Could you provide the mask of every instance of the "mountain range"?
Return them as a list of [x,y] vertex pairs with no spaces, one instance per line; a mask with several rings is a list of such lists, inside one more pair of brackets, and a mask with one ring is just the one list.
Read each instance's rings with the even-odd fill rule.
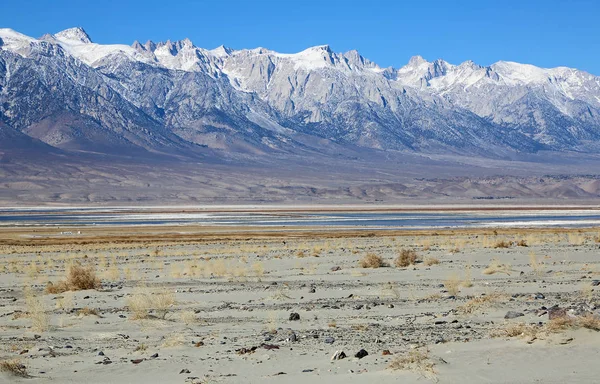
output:
[[[252,165],[257,169],[280,169],[282,164],[328,168],[332,162],[347,165],[360,160],[366,168],[392,168],[405,157],[449,161],[456,166],[466,161],[480,168],[486,161],[531,161],[545,164],[569,164],[559,159],[594,160],[600,148],[600,77],[575,69],[563,67],[548,69],[511,62],[499,62],[485,67],[470,61],[455,65],[440,59],[430,62],[416,55],[401,68],[383,68],[354,51],[335,53],[327,45],[312,47],[296,54],[283,54],[263,48],[235,50],[223,46],[209,50],[195,46],[190,40],[107,45],[95,44],[82,28],[73,28],[35,38],[7,29],[0,29],[0,162],[24,164],[38,157],[61,163],[111,163],[192,164],[239,167]],[[576,170],[593,172],[589,165]]]

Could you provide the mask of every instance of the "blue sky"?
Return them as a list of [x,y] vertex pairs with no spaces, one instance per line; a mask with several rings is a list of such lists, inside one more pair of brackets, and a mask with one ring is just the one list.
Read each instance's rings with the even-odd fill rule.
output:
[[600,1],[590,0],[520,0],[473,1],[469,0],[420,1],[386,0],[371,1],[333,0],[213,0],[209,1],[149,0],[122,1],[4,0],[0,10],[0,27],[8,27],[35,37],[74,26],[83,26],[94,41],[100,43],[131,43],[135,40],[176,40],[188,37],[199,47],[213,48],[222,44],[237,49],[263,47],[286,53],[296,52],[315,45],[329,44],[335,52],[356,49],[364,56],[383,66],[403,66],[412,55],[420,55],[429,60],[442,58],[454,64],[470,59],[479,64],[488,65],[500,60],[517,61],[547,67],[563,65],[583,69],[600,76]]

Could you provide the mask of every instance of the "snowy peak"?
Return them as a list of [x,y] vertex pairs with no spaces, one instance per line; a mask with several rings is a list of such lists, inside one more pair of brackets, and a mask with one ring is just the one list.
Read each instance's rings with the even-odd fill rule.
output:
[[30,37],[20,33],[8,28],[0,28],[0,49],[6,49],[17,50],[25,48],[37,40]]
[[54,38],[59,41],[71,43],[75,43],[90,44],[93,42],[83,28],[79,27],[73,27],[75,28],[70,28],[54,34]]

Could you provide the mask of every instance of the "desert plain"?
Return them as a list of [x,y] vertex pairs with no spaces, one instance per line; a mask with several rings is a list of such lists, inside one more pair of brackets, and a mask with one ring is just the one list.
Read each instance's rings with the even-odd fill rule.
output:
[[31,383],[389,383],[591,383],[600,382],[600,228],[488,228],[409,230],[296,228],[292,229],[183,226],[71,227],[20,226],[0,228],[0,382]]

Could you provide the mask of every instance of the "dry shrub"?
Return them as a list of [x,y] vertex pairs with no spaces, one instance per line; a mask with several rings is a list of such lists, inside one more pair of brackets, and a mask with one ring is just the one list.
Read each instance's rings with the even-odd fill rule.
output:
[[49,329],[50,317],[46,312],[45,307],[43,303],[40,298],[35,296],[30,289],[25,289],[25,297],[28,315],[32,322],[32,329],[39,332],[44,332]]
[[388,368],[395,370],[399,370],[412,371],[434,379],[436,374],[434,368],[435,363],[430,359],[428,350],[414,349],[405,354],[395,357],[390,364]]
[[466,287],[464,288],[469,288],[473,286],[472,278],[471,273],[471,267],[469,264],[465,269],[465,276],[462,282],[461,281],[461,286]]
[[497,241],[494,245],[493,248],[510,248],[512,244],[509,242],[505,240],[499,240],[501,241]]
[[538,262],[536,254],[532,251],[529,254],[530,266],[537,275],[540,275],[541,273],[541,267],[539,262]]
[[543,326],[521,323],[509,324],[508,326],[492,332],[492,337],[525,337],[533,339],[538,337],[540,334],[545,335],[562,332],[569,329],[585,328],[596,331],[600,331],[600,317],[592,314],[588,314],[580,317],[573,317],[563,316],[547,321]]
[[445,281],[444,282],[444,286],[448,293],[453,296],[457,296],[460,290],[462,283],[461,279],[455,274],[453,274]]
[[185,344],[186,340],[183,334],[175,333],[165,337],[165,338],[161,347],[164,348],[171,348],[181,346]]
[[96,276],[94,269],[91,266],[87,267],[82,266],[77,263],[69,266],[65,280],[54,284],[50,282],[46,288],[46,292],[53,294],[62,293],[68,291],[75,291],[93,289],[98,289],[101,285],[100,281]]
[[523,239],[522,239],[516,242],[516,244],[517,246],[522,247],[528,247],[527,241]]
[[27,367],[19,359],[15,359],[0,361],[0,372],[4,372],[14,376],[23,377],[29,377],[27,371]]
[[362,268],[379,268],[384,266],[384,262],[382,258],[374,253],[368,253],[363,259],[359,261],[359,266]]
[[600,331],[600,317],[596,316],[592,314],[588,314],[586,315],[578,318],[577,321],[577,325],[584,328],[593,330],[598,331]]
[[180,317],[183,322],[187,325],[191,325],[197,323],[198,319],[194,311],[189,310],[187,311],[183,311],[180,313]]
[[146,288],[136,288],[127,301],[128,309],[133,313],[132,320],[151,318],[150,312],[154,312],[156,318],[164,319],[170,309],[175,303],[175,298],[172,292],[163,290],[155,292],[153,292]]
[[497,259],[493,259],[491,262],[482,272],[485,275],[490,275],[498,273],[504,273],[508,275],[509,275],[512,270],[512,268],[510,264],[504,264],[500,263]]
[[494,305],[502,299],[503,295],[497,293],[493,293],[487,295],[474,298],[470,300],[463,305],[458,307],[457,310],[459,313],[466,314],[471,314]]
[[395,266],[399,268],[405,268],[411,265],[416,264],[418,256],[417,255],[416,250],[412,249],[402,248],[398,256],[394,262]]
[[425,258],[423,263],[425,266],[429,266],[436,265],[440,264],[440,260],[434,257],[428,257],[426,258]]
[[85,307],[83,308],[78,310],[78,316],[94,316],[101,317],[96,309]]
[[492,330],[491,337],[509,337],[536,338],[538,334],[542,329],[540,326],[522,323],[511,323],[501,328],[493,331]]
[[544,330],[550,333],[557,333],[576,326],[576,322],[575,319],[567,316],[562,316],[560,317],[554,318],[550,320],[544,324]]

